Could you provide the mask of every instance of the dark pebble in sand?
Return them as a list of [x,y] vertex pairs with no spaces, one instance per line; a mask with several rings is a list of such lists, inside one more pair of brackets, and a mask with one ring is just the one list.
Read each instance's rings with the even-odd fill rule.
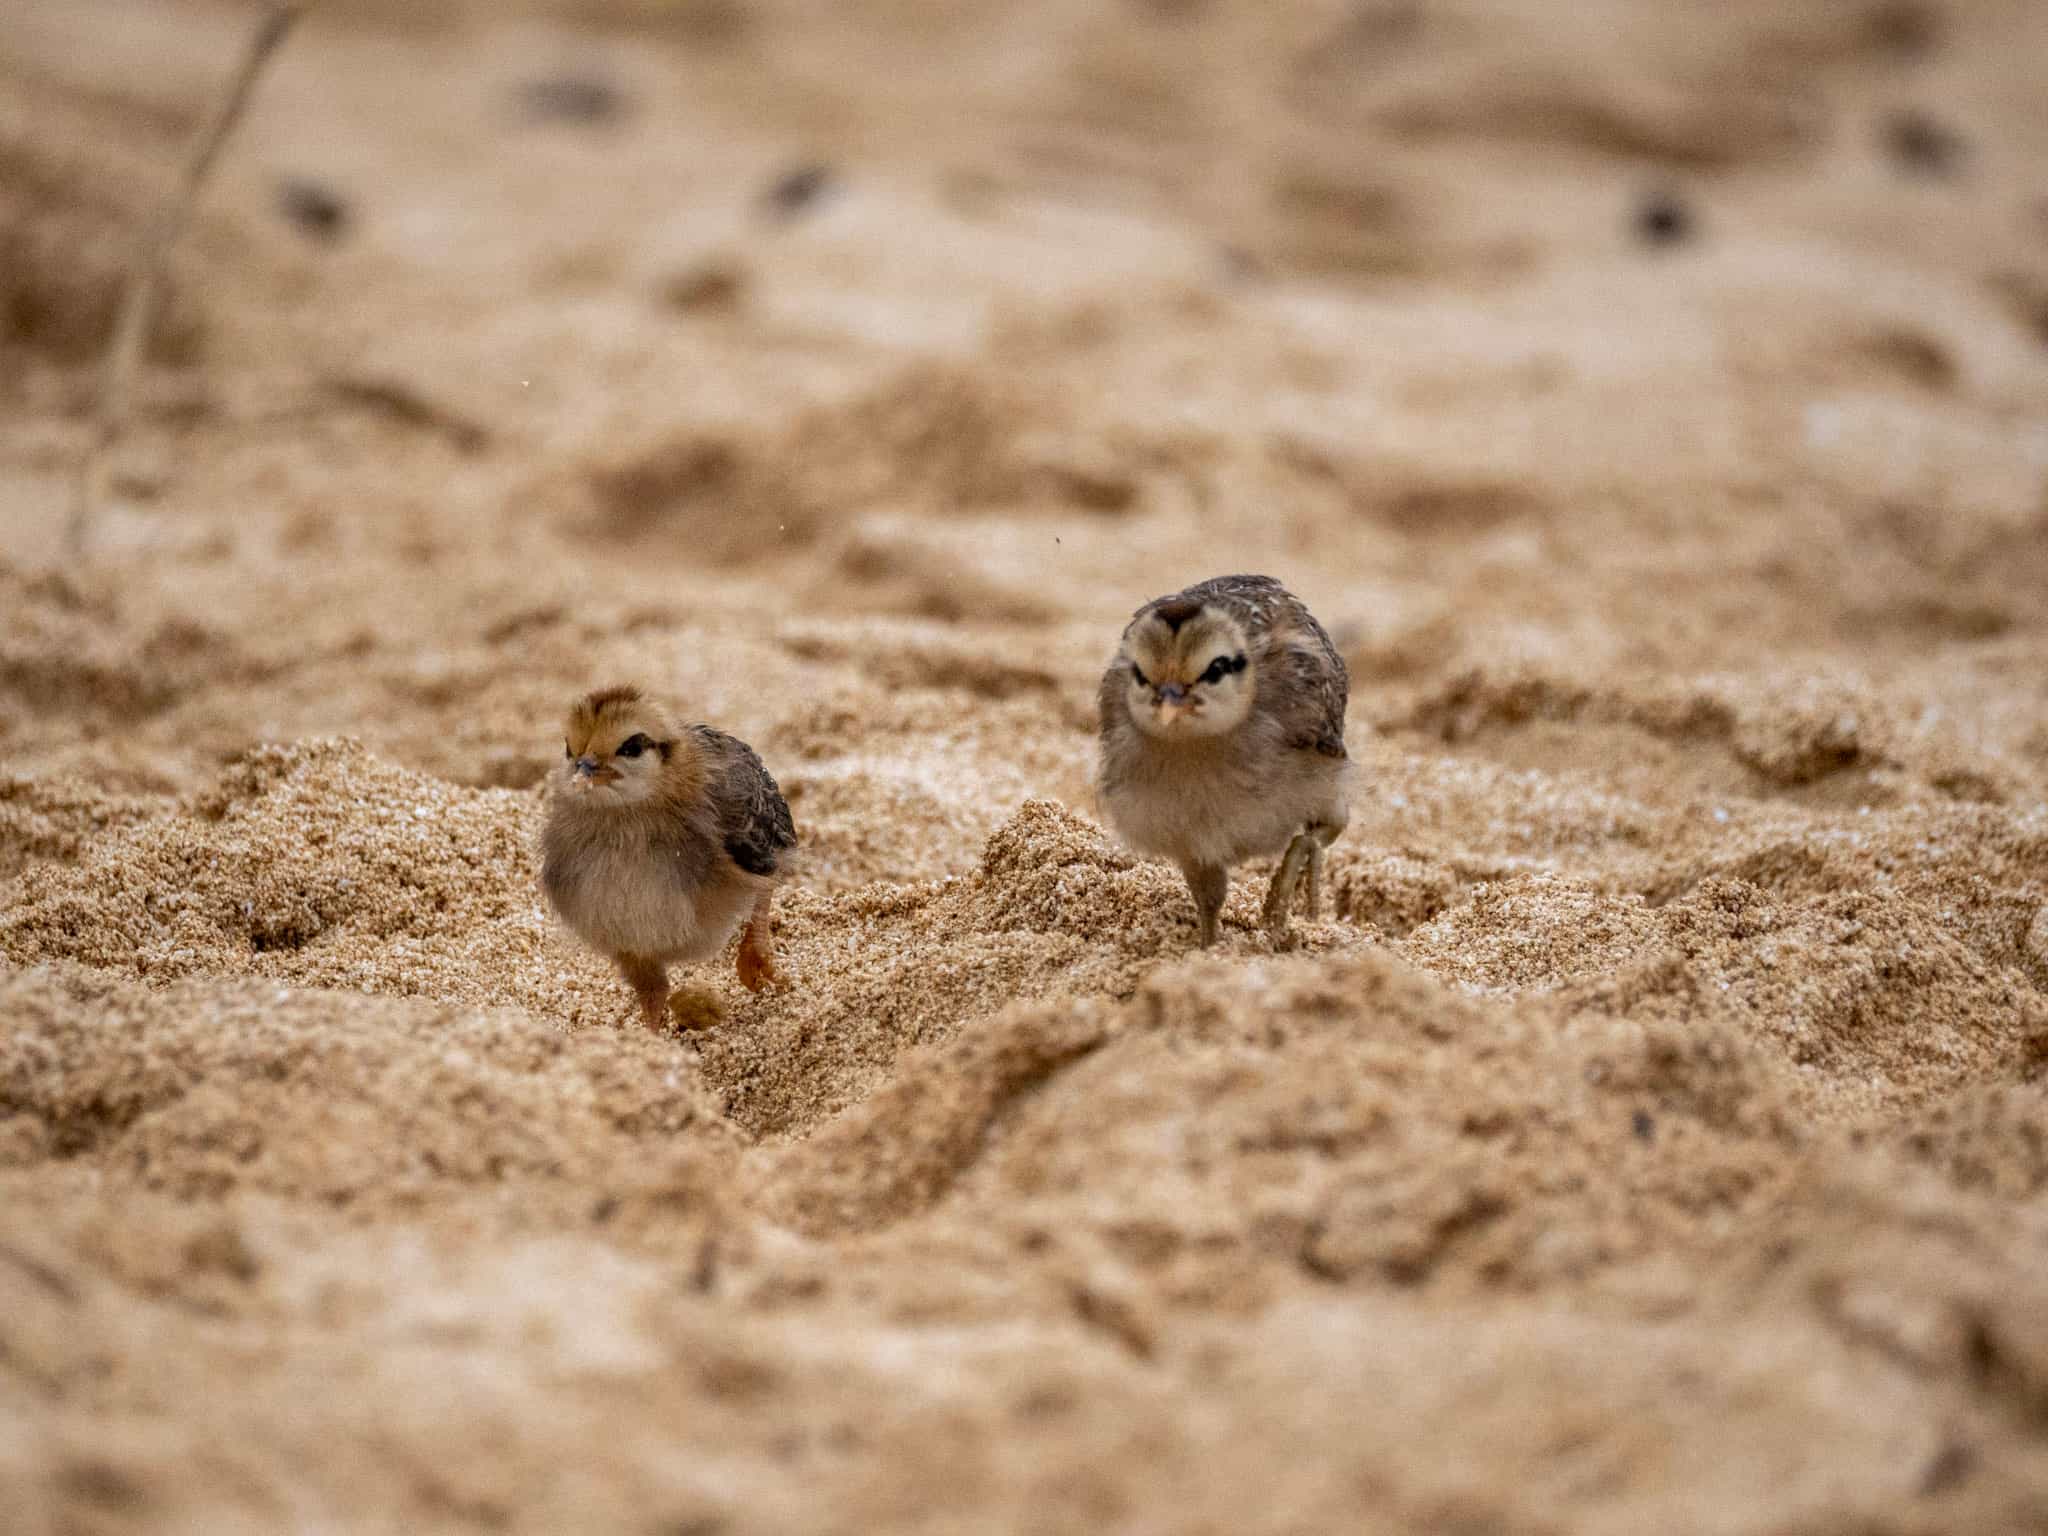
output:
[[1865,17],[1866,36],[1881,50],[1898,58],[1915,58],[1929,54],[1942,43],[1945,23],[1941,13],[1913,0],[1891,0],[1874,7]]
[[609,123],[621,117],[626,109],[625,97],[616,85],[602,77],[582,74],[563,74],[524,82],[517,90],[517,99],[523,111],[530,119],[585,124]]
[[743,299],[748,283],[747,270],[729,259],[713,257],[701,261],[674,274],[662,285],[661,296],[668,307],[688,311],[716,311],[733,309]]
[[349,205],[339,194],[321,182],[304,177],[290,177],[280,183],[277,196],[279,212],[309,238],[329,243],[336,242],[346,234],[350,219]]
[[764,204],[770,212],[782,217],[789,217],[809,209],[836,186],[837,177],[830,167],[819,163],[811,163],[796,168],[779,177],[764,194]]
[[1933,177],[1949,177],[1960,171],[1969,148],[1960,134],[1921,111],[1907,110],[1890,115],[1880,126],[1880,139],[1885,149],[1898,165],[1912,173]]
[[1958,1487],[1969,1479],[1976,1467],[1978,1456],[1969,1446],[1950,1440],[1943,1445],[1923,1471],[1919,1491],[1923,1497],[1934,1497]]
[[1672,191],[1660,190],[1649,194],[1640,201],[1634,213],[1634,229],[1639,240],[1651,246],[1669,246],[1687,242],[1697,234],[1696,219],[1688,204]]

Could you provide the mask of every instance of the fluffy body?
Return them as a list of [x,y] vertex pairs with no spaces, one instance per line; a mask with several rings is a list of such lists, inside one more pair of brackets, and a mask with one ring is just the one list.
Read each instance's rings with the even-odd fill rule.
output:
[[1349,684],[1342,658],[1310,611],[1271,577],[1241,575],[1216,578],[1148,603],[1131,618],[1100,687],[1100,795],[1111,825],[1138,852],[1171,860],[1182,868],[1195,901],[1202,944],[1213,942],[1231,867],[1255,856],[1284,856],[1266,904],[1267,926],[1280,936],[1295,888],[1305,880],[1310,916],[1318,906],[1321,854],[1347,824],[1350,764],[1342,737]]
[[656,806],[600,810],[571,805],[550,819],[544,838],[543,885],[558,914],[579,937],[608,954],[633,954],[670,964],[699,962],[719,953],[762,894],[773,889],[774,879],[746,873],[721,849],[716,818],[701,806]]
[[664,1026],[668,965],[711,959],[743,928],[737,967],[741,981],[752,989],[775,976],[769,904],[797,839],[787,806],[762,762],[745,743],[705,725],[679,724],[632,688],[588,694],[572,708],[565,731],[565,755],[542,836],[541,886],[557,914],[581,939],[614,960],[637,996],[650,1027]]

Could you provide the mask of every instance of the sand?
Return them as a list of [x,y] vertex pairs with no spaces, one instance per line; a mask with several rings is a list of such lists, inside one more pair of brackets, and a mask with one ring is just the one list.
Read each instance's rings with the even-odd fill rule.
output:
[[[0,1507],[8,1533],[386,1531],[1868,1533],[2048,1530],[2048,94],[2048,11],[2026,0],[1045,4],[328,0],[279,54],[183,241],[89,561],[67,562],[59,535],[129,233],[163,189],[253,13],[201,1],[17,0],[0,32]],[[1350,662],[1358,805],[1328,867],[1329,909],[1282,953],[1256,927],[1263,868],[1239,872],[1217,949],[1199,954],[1179,876],[1119,849],[1092,803],[1094,687],[1124,617],[1144,599],[1227,569],[1280,575],[1318,611]],[[748,995],[725,963],[683,978],[718,1025],[688,1038],[641,1032],[622,984],[548,917],[533,852],[569,698],[626,679],[755,743],[793,804],[805,860],[778,908],[788,989]]]

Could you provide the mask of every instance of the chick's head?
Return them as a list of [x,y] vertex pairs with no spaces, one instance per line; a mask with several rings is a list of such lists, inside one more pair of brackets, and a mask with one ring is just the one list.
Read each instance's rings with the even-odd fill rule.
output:
[[587,694],[571,706],[565,726],[565,753],[560,786],[569,795],[590,806],[634,804],[652,798],[659,790],[664,771],[677,747],[675,728],[663,710],[632,687],[610,687]]
[[1246,636],[1237,621],[1218,604],[1162,603],[1135,621],[1125,633],[1118,661],[1125,671],[1125,698],[1134,723],[1149,735],[1164,739],[1188,739],[1225,734],[1235,729],[1250,714],[1255,692],[1255,667],[1248,654]]

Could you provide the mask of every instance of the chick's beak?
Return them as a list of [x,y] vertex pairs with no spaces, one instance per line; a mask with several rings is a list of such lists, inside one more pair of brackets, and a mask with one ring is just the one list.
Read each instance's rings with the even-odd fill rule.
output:
[[595,777],[600,765],[595,757],[586,755],[578,758],[574,762],[574,771],[577,777],[586,779]]
[[1161,722],[1169,724],[1190,709],[1185,688],[1177,684],[1166,684],[1157,689],[1158,711]]

